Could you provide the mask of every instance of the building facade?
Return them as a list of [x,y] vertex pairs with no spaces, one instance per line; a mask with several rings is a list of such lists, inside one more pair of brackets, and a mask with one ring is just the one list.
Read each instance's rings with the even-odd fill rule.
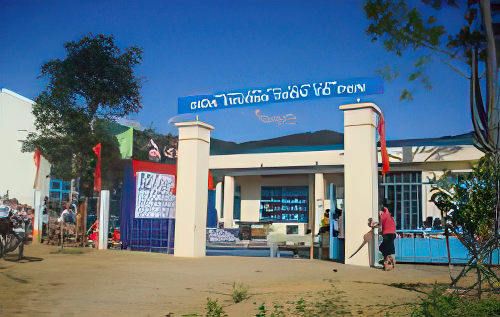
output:
[[0,195],[3,196],[8,192],[9,198],[17,198],[20,203],[34,206],[34,195],[33,190],[36,173],[36,168],[33,158],[33,153],[21,153],[22,141],[26,139],[28,132],[35,132],[34,125],[34,117],[32,113],[32,109],[33,101],[9,90],[2,88],[0,95],[0,147],[2,155],[0,155]]
[[[294,135],[285,138],[238,144],[222,144],[218,141],[212,143],[209,167],[217,185],[216,208],[225,227],[236,227],[238,222],[272,222],[274,229],[284,233],[293,231],[303,235],[309,229],[318,230],[325,209],[343,208],[345,179],[344,170],[344,146],[341,134],[330,131],[319,132]],[[440,212],[430,200],[431,180],[442,175],[443,171],[451,171],[456,174],[468,172],[483,154],[474,147],[472,133],[463,135],[431,139],[397,140],[387,142],[391,166],[390,172],[385,174],[379,173],[379,208],[383,205],[393,210],[398,230],[422,228],[428,218],[440,218]],[[278,143],[295,143],[294,146],[277,146]],[[366,219],[359,219],[360,225],[366,226]]]

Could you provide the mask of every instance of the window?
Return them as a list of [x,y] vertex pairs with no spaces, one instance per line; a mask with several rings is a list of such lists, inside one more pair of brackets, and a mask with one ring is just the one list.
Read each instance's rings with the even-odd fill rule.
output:
[[236,220],[240,220],[241,218],[241,186],[235,186],[234,202],[233,209],[233,219]]
[[298,226],[299,225],[287,225],[286,228],[286,234],[297,234],[299,233]]
[[62,190],[65,191],[70,191],[71,187],[71,183],[67,181],[65,181],[62,183],[63,187]]
[[308,186],[298,187],[300,186],[284,187],[261,187],[260,220],[264,220],[278,222],[308,222]]
[[385,179],[382,179],[379,189],[381,199],[381,203],[389,209],[393,213],[397,230],[406,229],[416,229],[422,227],[422,187],[421,172],[402,172],[400,173],[387,173]]
[[61,190],[62,184],[62,182],[60,181],[55,180],[51,180],[50,185],[50,189],[53,190]]

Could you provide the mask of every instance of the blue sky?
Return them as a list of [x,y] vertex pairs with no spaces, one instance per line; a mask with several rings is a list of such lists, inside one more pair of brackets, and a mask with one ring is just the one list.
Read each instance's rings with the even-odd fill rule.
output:
[[[144,48],[144,62],[136,69],[137,75],[148,77],[142,88],[143,110],[131,117],[147,127],[151,122],[158,132],[177,134],[176,128],[167,121],[177,115],[177,97],[310,82],[375,76],[375,70],[386,65],[397,65],[401,71],[401,77],[391,84],[385,83],[385,94],[362,97],[360,101],[373,101],[383,110],[386,119],[388,139],[423,138],[460,134],[472,131],[469,100],[469,81],[438,61],[433,63],[430,69],[434,87],[431,91],[419,90],[413,102],[399,102],[399,96],[403,88],[411,87],[405,82],[415,56],[411,51],[406,58],[399,58],[383,50],[379,42],[372,43],[364,31],[368,25],[361,8],[362,1],[265,1],[261,0],[163,1],[144,1],[92,0],[82,1],[48,0],[43,1],[1,0],[0,5],[0,86],[32,99],[42,91],[46,82],[38,78],[41,64],[54,58],[64,58],[63,44],[90,32],[114,35],[120,47],[136,45]],[[224,140],[239,142],[271,138],[290,134],[328,129],[343,132],[343,117],[339,105],[356,102],[355,98],[329,98],[213,111],[200,114],[200,119],[216,127],[211,136]],[[449,28],[453,30],[460,26],[463,11],[448,9],[433,14],[450,21]],[[268,117],[294,114],[297,124],[264,123],[255,114],[256,109]]]

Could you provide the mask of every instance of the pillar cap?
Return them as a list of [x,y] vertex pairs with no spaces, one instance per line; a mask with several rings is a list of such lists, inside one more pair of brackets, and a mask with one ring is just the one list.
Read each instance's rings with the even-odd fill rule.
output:
[[380,116],[382,115],[382,112],[380,108],[376,105],[373,103],[368,103],[370,102],[366,103],[357,103],[342,105],[339,108],[340,110],[345,111],[361,109],[368,108],[372,108],[375,113]]
[[179,127],[184,127],[197,126],[205,128],[211,131],[214,130],[214,127],[204,122],[197,120],[192,120],[194,121],[189,121],[179,122],[175,123],[175,126],[181,128]]

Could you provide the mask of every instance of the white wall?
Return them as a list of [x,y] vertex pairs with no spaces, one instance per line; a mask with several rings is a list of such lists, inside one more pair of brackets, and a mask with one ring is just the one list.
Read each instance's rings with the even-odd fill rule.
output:
[[254,168],[285,167],[310,166],[339,165],[343,165],[344,163],[343,151],[339,150],[330,150],[326,151],[292,152],[270,153],[248,154],[222,155],[210,155],[209,168],[212,169]]
[[238,177],[236,182],[241,188],[241,221],[251,221],[258,222],[260,217],[259,212],[260,207],[261,191],[261,176],[246,176],[242,177]]
[[21,153],[22,143],[17,140],[24,140],[29,132],[34,132],[34,117],[31,112],[33,101],[30,100],[6,89],[2,89],[0,96],[0,184],[0,195],[3,196],[9,189],[9,197],[18,199],[21,204],[26,204],[33,206],[34,193],[33,188],[35,177],[36,169],[33,158],[33,153]]

